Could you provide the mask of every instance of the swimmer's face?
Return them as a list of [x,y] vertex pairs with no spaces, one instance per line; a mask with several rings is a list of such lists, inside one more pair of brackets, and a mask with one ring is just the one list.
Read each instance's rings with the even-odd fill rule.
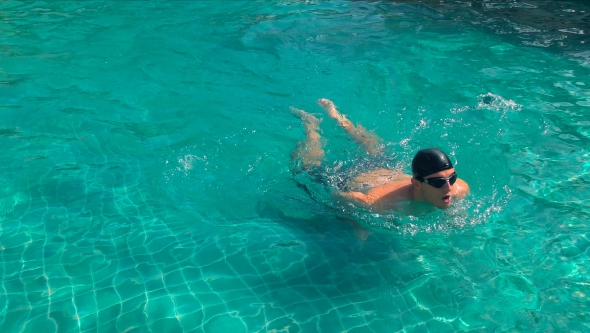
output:
[[[438,208],[444,209],[451,206],[453,186],[447,181],[440,189],[426,183],[415,180],[414,181],[415,186],[418,186],[424,200]],[[455,168],[450,169],[441,171],[424,177],[425,179],[442,177],[447,178],[455,173]]]

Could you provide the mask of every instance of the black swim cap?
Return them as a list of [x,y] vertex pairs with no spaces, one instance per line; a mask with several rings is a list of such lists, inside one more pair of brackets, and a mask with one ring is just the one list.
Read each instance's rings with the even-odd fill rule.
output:
[[440,150],[436,148],[428,148],[419,151],[413,159],[412,164],[412,172],[414,176],[423,177],[445,170],[453,168],[453,166],[449,159],[447,155]]

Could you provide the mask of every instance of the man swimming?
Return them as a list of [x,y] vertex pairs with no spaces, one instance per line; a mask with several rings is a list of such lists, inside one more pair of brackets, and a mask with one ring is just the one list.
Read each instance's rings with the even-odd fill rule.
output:
[[[412,160],[412,176],[406,175],[399,170],[393,170],[385,168],[378,168],[361,173],[348,180],[345,190],[341,189],[335,193],[335,197],[361,204],[374,211],[399,210],[411,212],[416,210],[406,207],[403,203],[425,203],[438,208],[444,209],[450,207],[454,198],[463,198],[469,193],[469,187],[466,182],[458,178],[454,168],[447,155],[437,148],[427,148],[419,151]],[[302,169],[311,172],[320,166],[324,158],[324,152],[318,131],[320,121],[314,116],[302,110],[292,108],[292,112],[302,119],[305,129],[306,137],[305,141],[300,142],[293,154],[300,159]],[[380,139],[374,134],[369,132],[360,125],[356,126],[337,110],[333,102],[327,99],[321,99],[317,102],[327,113],[330,117],[336,120],[341,127],[374,158],[383,154],[379,145]]]

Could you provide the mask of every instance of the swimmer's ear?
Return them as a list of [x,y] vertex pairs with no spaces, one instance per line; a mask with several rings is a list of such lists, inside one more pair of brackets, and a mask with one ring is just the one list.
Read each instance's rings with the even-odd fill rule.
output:
[[420,183],[416,178],[412,177],[411,180],[412,184],[414,187],[418,187],[418,188],[420,187]]

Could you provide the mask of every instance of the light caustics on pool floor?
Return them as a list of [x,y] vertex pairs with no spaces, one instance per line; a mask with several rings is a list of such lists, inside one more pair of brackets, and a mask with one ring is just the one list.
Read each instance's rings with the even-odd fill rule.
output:
[[[516,44],[434,14],[415,4],[334,1],[232,2],[120,2],[89,1],[77,3],[0,3],[4,24],[0,29],[0,144],[5,148],[0,157],[0,332],[481,332],[588,331],[588,283],[588,177],[588,68],[575,61]],[[358,154],[344,134],[314,104],[318,97],[330,97],[351,117],[384,137],[385,145],[406,161],[417,148],[437,142],[446,147],[472,187],[474,196],[456,209],[424,217],[380,216],[363,211],[353,216],[370,231],[356,229],[341,208],[313,200],[294,183],[290,168],[291,151],[304,136],[300,121],[289,113],[288,106],[300,107],[324,118],[321,124],[330,163],[339,158],[350,159]]]

